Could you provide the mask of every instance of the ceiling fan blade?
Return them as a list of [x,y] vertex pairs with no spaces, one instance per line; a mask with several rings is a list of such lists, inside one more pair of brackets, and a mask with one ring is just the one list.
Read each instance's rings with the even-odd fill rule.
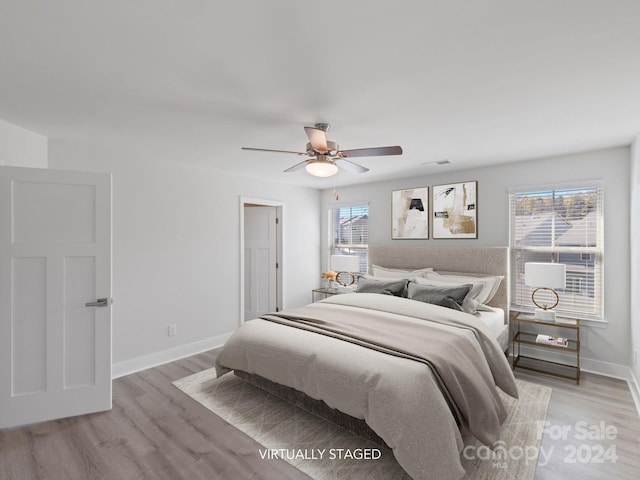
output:
[[335,162],[338,166],[354,173],[366,173],[369,169],[345,159],[336,159]]
[[305,161],[299,163],[283,171],[286,172],[286,173],[296,171],[304,167],[305,167],[309,160],[305,160]]
[[325,153],[329,151],[326,138],[326,132],[321,129],[313,127],[304,127],[306,133],[310,141],[312,148],[316,151],[321,153]]
[[400,146],[389,146],[385,147],[364,148],[358,149],[344,150],[337,152],[337,156],[341,158],[366,157],[373,156],[400,155],[404,152]]
[[242,150],[257,151],[269,152],[280,153],[288,153],[300,155],[307,155],[307,153],[305,152],[288,151],[282,150],[265,149],[261,148],[243,147],[241,147]]

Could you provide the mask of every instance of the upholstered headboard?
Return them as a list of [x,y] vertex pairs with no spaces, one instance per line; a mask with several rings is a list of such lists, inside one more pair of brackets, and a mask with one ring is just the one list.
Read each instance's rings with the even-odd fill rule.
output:
[[488,275],[486,276],[501,275],[505,277],[489,305],[503,309],[505,313],[505,324],[508,320],[509,294],[509,251],[508,247],[420,246],[369,246],[368,250],[369,272],[372,264],[387,267],[413,269],[432,267],[435,271],[462,273],[477,276]]

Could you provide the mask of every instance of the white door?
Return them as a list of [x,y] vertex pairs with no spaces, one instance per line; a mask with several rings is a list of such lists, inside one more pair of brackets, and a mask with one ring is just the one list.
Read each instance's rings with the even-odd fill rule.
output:
[[276,207],[270,206],[244,206],[244,250],[245,284],[244,290],[245,310],[245,321],[256,318],[261,315],[276,310],[277,306],[277,222]]
[[[111,409],[111,174],[71,172],[32,168],[0,167],[0,427],[7,427]],[[105,306],[85,306],[95,302]]]

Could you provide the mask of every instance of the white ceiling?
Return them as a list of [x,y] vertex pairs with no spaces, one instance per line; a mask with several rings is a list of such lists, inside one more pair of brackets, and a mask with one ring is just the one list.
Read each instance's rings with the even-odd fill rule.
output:
[[[327,0],[134,0],[0,0],[0,118],[53,138],[88,143],[158,159],[195,163],[276,181],[320,188],[330,187],[332,181],[313,178],[303,170],[286,174],[281,171],[302,159],[295,155],[243,152],[241,146],[301,151],[307,142],[302,126],[326,121],[332,125],[328,137],[345,149],[401,144],[404,156],[362,158],[357,161],[372,170],[364,175],[341,172],[339,182],[344,185],[629,144],[640,131],[640,2],[636,0],[419,0],[415,1]],[[448,158],[451,166],[421,165]]]

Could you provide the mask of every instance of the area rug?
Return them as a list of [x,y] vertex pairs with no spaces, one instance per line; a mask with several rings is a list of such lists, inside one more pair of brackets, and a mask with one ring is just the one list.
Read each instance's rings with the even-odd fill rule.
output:
[[[391,450],[382,448],[348,431],[266,392],[231,374],[216,378],[215,369],[211,368],[173,382],[176,387],[261,444],[260,455],[267,457],[277,450],[283,459],[316,480],[411,480],[396,461]],[[534,478],[541,443],[539,423],[545,421],[551,393],[551,388],[517,380],[520,396],[518,400],[502,394],[508,413],[501,440],[493,451],[470,438],[465,439],[466,446],[461,455],[462,464],[466,471],[465,480],[530,480]],[[372,458],[353,458],[364,452]]]

